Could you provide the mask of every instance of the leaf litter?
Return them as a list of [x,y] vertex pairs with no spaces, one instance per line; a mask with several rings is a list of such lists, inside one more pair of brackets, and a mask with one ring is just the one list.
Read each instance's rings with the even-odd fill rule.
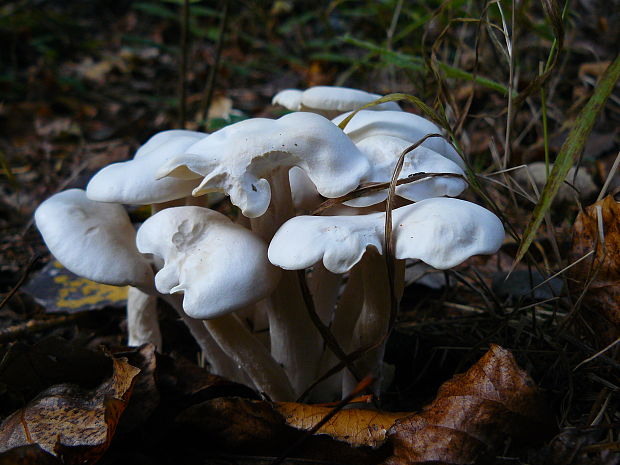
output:
[[[526,284],[524,292],[497,296],[487,277],[505,273],[515,256],[514,242],[506,244],[496,260],[473,260],[446,275],[448,285],[434,292],[416,284],[408,292],[391,345],[397,372],[395,383],[381,401],[391,409],[429,407],[401,422],[402,455],[414,444],[422,456],[455,460],[440,444],[427,448],[415,431],[438,431],[442,420],[434,403],[465,412],[467,406],[480,405],[481,430],[494,422],[490,412],[514,415],[502,402],[494,404],[481,392],[434,398],[439,383],[467,367],[491,341],[510,349],[543,388],[562,429],[544,448],[528,456],[501,441],[474,442],[476,424],[462,437],[455,435],[473,455],[504,463],[617,463],[617,345],[615,275],[609,271],[614,225],[608,198],[598,209],[582,208],[573,231],[573,218],[580,208],[575,201],[561,209],[551,208],[558,250],[571,264],[588,253],[592,255],[565,271],[566,263],[553,255],[549,232],[540,230],[519,270]],[[52,46],[58,38],[47,22],[34,26],[18,21],[25,14],[8,2],[6,12],[19,28],[1,36],[19,53],[6,69],[18,73],[0,107],[4,194],[0,200],[0,223],[4,233],[0,246],[0,282],[6,289],[15,283],[14,277],[37,252],[46,253],[36,233],[27,228],[31,211],[43,197],[81,180],[79,174],[127,156],[152,132],[175,125],[176,56],[173,48],[176,20],[130,9],[112,17],[106,37],[86,35],[55,58]],[[505,83],[508,76],[490,51],[473,49],[474,38],[462,23],[449,30],[445,12],[453,8],[464,17],[472,14],[450,1],[447,10],[423,12],[425,41],[434,43],[434,64],[444,68],[440,90],[424,63],[405,80],[384,71],[395,53],[405,58],[423,56],[417,46],[424,38],[404,33],[412,30],[404,19],[418,19],[419,12],[405,4],[399,20],[389,2],[371,2],[349,35],[382,45],[385,37],[372,37],[381,20],[406,25],[391,54],[361,56],[355,48],[342,43],[331,52],[351,63],[340,66],[317,56],[307,64],[292,51],[313,51],[307,37],[315,31],[342,33],[348,11],[334,4],[337,19],[328,26],[312,18],[297,22],[297,5],[286,14],[253,9],[271,22],[264,36],[254,16],[240,10],[222,57],[222,97],[248,113],[272,116],[267,100],[276,89],[339,81],[348,85],[373,83],[387,92],[413,92],[429,104],[439,95],[433,106],[462,117],[462,102],[475,97],[470,117],[458,135],[475,166],[488,167],[490,150],[504,151],[505,122],[500,119],[506,100],[487,86],[450,78],[449,71],[464,71],[468,79]],[[259,397],[254,391],[215,377],[198,366],[195,348],[185,342],[182,331],[168,318],[166,329],[174,335],[165,351],[180,350],[174,357],[126,348],[114,353],[141,369],[103,463],[127,463],[128,459],[147,455],[155,463],[179,461],[180,447],[167,456],[164,447],[186,443],[197,460],[219,448],[201,438],[192,446],[175,429],[192,409],[212,403],[231,413],[236,409],[239,430],[259,414],[243,415],[248,404],[283,426],[275,444],[251,430],[257,437],[255,451],[275,454],[300,433],[268,404],[248,402]],[[29,404],[41,392],[70,381],[92,395],[110,374],[102,363],[89,368],[71,353],[77,346],[119,343],[118,315],[109,310],[102,329],[86,319],[68,320],[60,327],[21,331],[12,339],[36,343],[34,353],[23,342],[1,347],[0,404],[3,417]],[[576,114],[595,89],[597,80],[615,56],[615,19],[589,1],[570,4],[571,22],[564,40],[577,52],[560,58],[559,71],[548,78],[551,155],[558,152]],[[310,456],[328,442],[324,462],[377,463],[391,457],[386,445],[396,441],[398,431],[390,424],[393,413],[351,408],[338,413],[319,435],[301,447]],[[612,93],[580,161],[580,170],[599,170],[594,182],[600,186],[610,170],[609,152],[617,153],[617,96]],[[534,122],[539,118],[535,91],[515,116],[511,166],[541,160],[545,135]],[[553,34],[528,28],[540,12],[527,10],[527,25],[520,24],[514,47],[519,63],[517,91],[536,79],[537,60],[545,59],[549,46],[529,45],[547,41]],[[505,188],[489,188],[489,194],[519,233],[533,207],[528,203],[511,202],[510,181]],[[42,321],[42,312],[19,291],[2,310],[2,322]],[[295,404],[281,407],[288,421],[300,428],[312,427],[330,408]],[[57,463],[61,460],[31,445],[0,453],[0,463]],[[201,87],[213,49],[196,39],[189,80],[190,93]],[[551,275],[565,284],[560,295],[540,295],[532,288]],[[101,21],[101,6],[78,7],[82,25]],[[67,35],[86,32],[59,9],[55,18]],[[282,56],[269,65],[253,68],[273,43],[281,47]],[[232,455],[218,463],[263,463],[234,449]],[[40,338],[51,333],[73,340],[65,345]],[[29,44],[40,28],[52,42]],[[283,40],[276,28],[282,20],[293,33]],[[546,2],[554,12],[553,28],[560,24],[556,2]],[[382,446],[352,448],[343,439]],[[611,176],[610,193],[617,191],[617,176]],[[154,439],[146,440],[139,430],[149,431]],[[200,101],[200,95],[192,94],[188,103]],[[174,5],[165,5],[174,19]],[[28,83],[28,95],[18,93]],[[0,89],[8,88],[3,74]],[[275,2],[285,10],[289,2]],[[66,12],[77,6],[68,1]]]

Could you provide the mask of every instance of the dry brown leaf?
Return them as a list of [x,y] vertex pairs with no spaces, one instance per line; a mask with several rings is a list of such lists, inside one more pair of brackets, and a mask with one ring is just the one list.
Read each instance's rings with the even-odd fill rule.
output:
[[525,372],[519,369],[510,352],[494,345],[484,357],[464,374],[458,375],[443,385],[434,401],[419,414],[394,413],[357,409],[341,410],[313,436],[307,438],[293,451],[287,450],[290,445],[298,442],[305,432],[311,429],[331,411],[330,407],[289,403],[272,403],[236,398],[219,398],[196,405],[185,411],[177,420],[199,437],[219,446],[225,452],[239,454],[277,456],[286,450],[291,457],[320,458],[319,453],[335,462],[344,463],[378,463],[393,450],[393,454],[384,465],[400,465],[406,463],[444,463],[451,464],[474,463],[503,447],[508,439],[517,442],[538,440],[553,432],[553,428],[548,425],[545,407],[539,398],[537,388]]
[[141,346],[127,351],[115,352],[114,356],[118,358],[126,358],[131,366],[138,368],[140,371],[134,380],[131,396],[131,401],[123,413],[122,420],[119,426],[119,432],[125,432],[133,430],[140,425],[145,423],[159,405],[161,396],[157,386],[156,374],[157,368],[156,350],[154,344],[145,344]]
[[[402,413],[385,412],[354,408],[342,410],[335,415],[324,425],[315,434],[326,434],[335,439],[356,447],[363,446],[377,447],[385,441],[387,430],[394,424],[397,419],[405,417],[410,414]],[[296,403],[282,402],[274,404],[274,409],[283,416],[287,425],[300,430],[310,430],[330,412],[332,408]]]
[[[283,417],[277,410],[272,403],[232,397],[223,397],[210,400],[188,408],[176,420],[188,437],[193,435],[199,440],[213,445],[218,451],[241,455],[278,457],[303,436],[304,432],[287,425]],[[365,448],[354,448],[345,443],[333,439],[325,435],[310,436],[292,452],[291,457],[295,457],[318,460],[324,460],[330,463],[349,463],[357,465],[377,464],[386,454]]]
[[0,453],[0,465],[61,465],[61,462],[54,456],[46,452],[37,445],[27,445],[12,449],[3,453]]
[[42,391],[54,385],[64,383],[76,384],[86,388],[94,388],[110,377],[112,361],[102,353],[90,350],[57,337],[51,337],[40,340],[33,346],[18,342],[11,345],[4,356],[0,368],[0,416],[5,417],[25,405]]
[[530,441],[542,438],[552,432],[546,421],[545,408],[531,379],[524,371],[520,370],[510,352],[493,344],[490,349],[476,364],[463,374],[458,375],[442,385],[434,401],[420,413],[397,421],[389,432],[388,441],[392,444],[394,453],[383,465],[422,464],[476,464],[502,447],[509,438],[515,441]]
[[72,385],[56,385],[47,389],[25,407],[15,412],[0,425],[0,451],[28,444],[38,444],[43,450],[61,457],[65,464],[87,464],[96,462],[108,447],[120,418],[131,395],[134,379],[139,371],[124,359],[113,359],[113,376],[94,390],[85,390]]
[[184,399],[192,404],[219,397],[245,397],[255,399],[259,397],[255,391],[244,385],[233,382],[209,372],[205,369],[177,354],[173,354],[173,358],[157,353],[157,373],[158,387],[172,396]]
[[[593,258],[584,260],[570,269],[570,276],[579,282],[577,289],[583,289],[587,284],[587,291],[583,301],[582,314],[593,330],[589,332],[599,338],[598,345],[606,345],[615,340],[620,332],[620,203],[616,202],[612,195],[588,207],[576,217],[573,232],[573,241],[569,256],[572,262],[595,250]],[[601,235],[599,224],[599,215],[603,230]],[[593,281],[588,285],[589,280]]]

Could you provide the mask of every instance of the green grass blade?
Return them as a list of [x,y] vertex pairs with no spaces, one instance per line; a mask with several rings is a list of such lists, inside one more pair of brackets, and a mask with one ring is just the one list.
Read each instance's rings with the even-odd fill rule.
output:
[[[375,52],[386,62],[398,66],[418,71],[424,69],[425,65],[424,61],[421,57],[409,55],[393,51],[366,41],[359,40],[350,36],[345,36],[342,40],[347,43]],[[476,76],[471,73],[439,61],[436,63],[440,69],[445,73],[446,77],[476,82],[478,84],[501,93],[507,96],[508,92],[507,87],[493,80],[479,76]]]
[[529,248],[535,237],[538,229],[550,207],[553,200],[567,175],[570,168],[579,158],[597,117],[620,76],[620,54],[609,66],[602,76],[591,97],[579,114],[572,129],[560,150],[539,201],[535,208],[520,245],[513,267],[522,259]]

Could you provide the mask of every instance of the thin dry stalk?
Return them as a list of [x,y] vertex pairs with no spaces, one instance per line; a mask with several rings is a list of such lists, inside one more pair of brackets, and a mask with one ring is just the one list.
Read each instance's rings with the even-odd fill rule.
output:
[[181,31],[180,42],[181,58],[179,74],[179,128],[184,129],[186,125],[187,113],[187,72],[189,36],[189,0],[184,0],[182,5],[181,14]]
[[615,174],[618,169],[620,165],[620,153],[619,151],[616,157],[604,184],[596,200],[597,202],[603,199]]
[[222,18],[221,19],[213,66],[212,64],[205,87],[204,98],[202,102],[200,114],[202,115],[201,122],[201,126],[203,129],[207,127],[208,123],[208,114],[212,101],[216,81],[217,73],[219,67],[228,20],[229,14],[229,6],[230,0],[223,0]]

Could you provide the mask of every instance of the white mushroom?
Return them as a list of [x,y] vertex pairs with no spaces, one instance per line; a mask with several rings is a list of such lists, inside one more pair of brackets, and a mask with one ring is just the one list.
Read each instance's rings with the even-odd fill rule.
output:
[[[375,213],[370,215],[347,216],[300,216],[287,221],[276,233],[269,247],[268,255],[271,262],[285,269],[304,269],[322,260],[325,267],[335,273],[347,272],[364,257],[362,271],[364,286],[364,304],[353,335],[352,349],[378,341],[385,333],[391,292],[387,284],[387,270],[384,260],[377,255],[383,252],[385,213]],[[392,211],[395,255],[396,259],[420,259],[438,269],[446,269],[457,265],[472,255],[494,253],[501,246],[504,236],[503,225],[494,214],[475,204],[458,199],[444,198],[431,198]],[[380,347],[373,352],[367,354],[357,363],[364,369],[378,373],[384,348]],[[350,381],[345,383],[345,391],[353,386]],[[402,277],[396,284],[399,291],[402,287]],[[374,253],[367,253],[367,249],[374,249]]]
[[86,190],[89,198],[96,201],[146,205],[151,204],[157,204],[190,196],[192,191],[198,183],[194,180],[181,180],[172,178],[156,179],[155,174],[161,165],[173,157],[183,153],[191,145],[207,136],[207,134],[198,132],[181,130],[173,130],[156,134],[137,151],[134,159],[109,165],[100,170],[90,181]]
[[121,205],[96,202],[88,199],[85,192],[79,189],[71,189],[54,195],[42,203],[35,212],[35,222],[52,254],[68,269],[78,275],[100,283],[122,286],[129,285],[147,290],[152,289],[153,274],[148,262],[138,251],[135,244],[135,231],[125,210]]
[[197,140],[205,137],[209,134],[203,132],[180,129],[174,129],[159,132],[152,136],[141,146],[138,149],[134,155],[134,158],[139,158],[150,154],[155,151],[159,152],[161,146],[165,144],[171,140],[189,137]]
[[255,218],[265,213],[271,200],[271,189],[267,177],[278,168],[298,166],[304,170],[321,195],[332,198],[341,196],[355,189],[369,169],[369,162],[342,131],[328,120],[318,115],[303,112],[288,114],[277,120],[259,119],[246,120],[226,127],[189,147],[184,154],[171,159],[158,172],[159,177],[170,176],[186,179],[204,178],[193,194],[198,195],[210,192],[224,192],[229,195],[232,203],[240,208],[246,217]]
[[[356,144],[366,138],[379,135],[397,137],[411,143],[415,143],[426,135],[435,133],[440,134],[444,133],[440,128],[430,121],[420,116],[411,113],[399,111],[388,111],[376,112],[365,110],[361,110],[353,117],[343,130]],[[421,145],[437,152],[463,168],[465,164],[455,149],[443,137],[433,137],[425,140]],[[338,125],[351,113],[345,113],[331,120]]]
[[318,192],[316,187],[308,177],[304,170],[294,165],[288,172],[292,201],[296,211],[309,211],[313,210],[321,204],[324,199]]
[[258,389],[279,400],[291,400],[294,396],[286,374],[259,340],[255,338],[240,320],[230,313],[255,303],[269,295],[278,283],[279,271],[266,260],[266,244],[250,231],[234,223],[227,217],[217,212],[200,207],[187,206],[164,209],[146,220],[140,228],[137,235],[138,248],[141,252],[154,255],[164,260],[164,265],[155,276],[156,289],[165,294],[184,293],[183,308],[186,314],[192,318],[204,320],[204,324],[221,349],[248,374]]
[[278,92],[272,99],[272,105],[279,105],[289,110],[294,111],[299,111],[301,106],[302,98],[304,92],[302,90],[294,89],[286,89]]
[[[370,159],[372,169],[361,182],[389,182],[391,178],[398,159],[402,152],[412,144],[404,139],[391,136],[378,135],[365,138],[355,145]],[[401,185],[396,187],[396,194],[409,200],[418,201],[428,198],[444,196],[458,196],[467,186],[465,179],[456,177],[433,176],[421,179],[415,182]],[[464,176],[464,172],[459,165],[427,147],[421,146],[406,154],[399,179],[405,179],[412,175],[419,173],[446,173]],[[363,207],[381,202],[387,198],[387,190],[372,193],[344,202],[346,206]]]
[[[494,253],[501,245],[504,235],[503,225],[494,214],[480,206],[460,199],[444,198],[430,198],[392,211],[395,240],[395,256],[399,259],[419,259],[438,269],[447,269],[457,265],[473,255]],[[268,251],[269,261],[285,269],[304,269],[321,260],[326,268],[335,273],[345,273],[361,259],[367,247],[374,246],[381,254],[383,250],[385,213],[376,213],[368,215],[348,216],[298,216],[286,222],[278,231],[271,242]]]
[[164,260],[164,265],[155,276],[155,284],[158,291],[164,294],[184,292],[183,309],[192,318],[204,319],[217,317],[244,307],[264,298],[272,292],[278,281],[279,272],[266,259],[266,244],[250,231],[234,223],[225,215],[205,208],[187,206],[164,209],[143,222],[137,234],[137,246],[142,253],[154,255]]
[[[288,89],[278,92],[272,99],[272,104],[278,104],[292,111],[306,111],[320,114],[328,117],[332,117],[340,113],[356,109],[373,101],[379,99],[381,95],[370,93],[360,90],[351,88],[332,86],[315,86],[302,91],[295,89]],[[371,110],[376,110],[383,111],[387,110],[396,111],[400,111],[400,106],[395,102],[385,102],[368,108]]]
[[162,348],[162,339],[157,312],[157,296],[155,295],[143,292],[137,288],[129,286],[128,290],[127,301],[127,324],[128,338],[127,345],[131,347],[138,347],[146,343],[152,343],[159,352]]
[[149,263],[138,251],[135,244],[136,233],[126,212],[121,205],[97,202],[88,199],[84,190],[72,189],[54,195],[42,203],[35,212],[35,221],[51,253],[68,269],[78,275],[100,283],[122,286],[129,285],[127,311],[129,345],[140,345],[149,341],[161,350],[161,336],[157,320],[156,300],[153,296],[153,274]]

